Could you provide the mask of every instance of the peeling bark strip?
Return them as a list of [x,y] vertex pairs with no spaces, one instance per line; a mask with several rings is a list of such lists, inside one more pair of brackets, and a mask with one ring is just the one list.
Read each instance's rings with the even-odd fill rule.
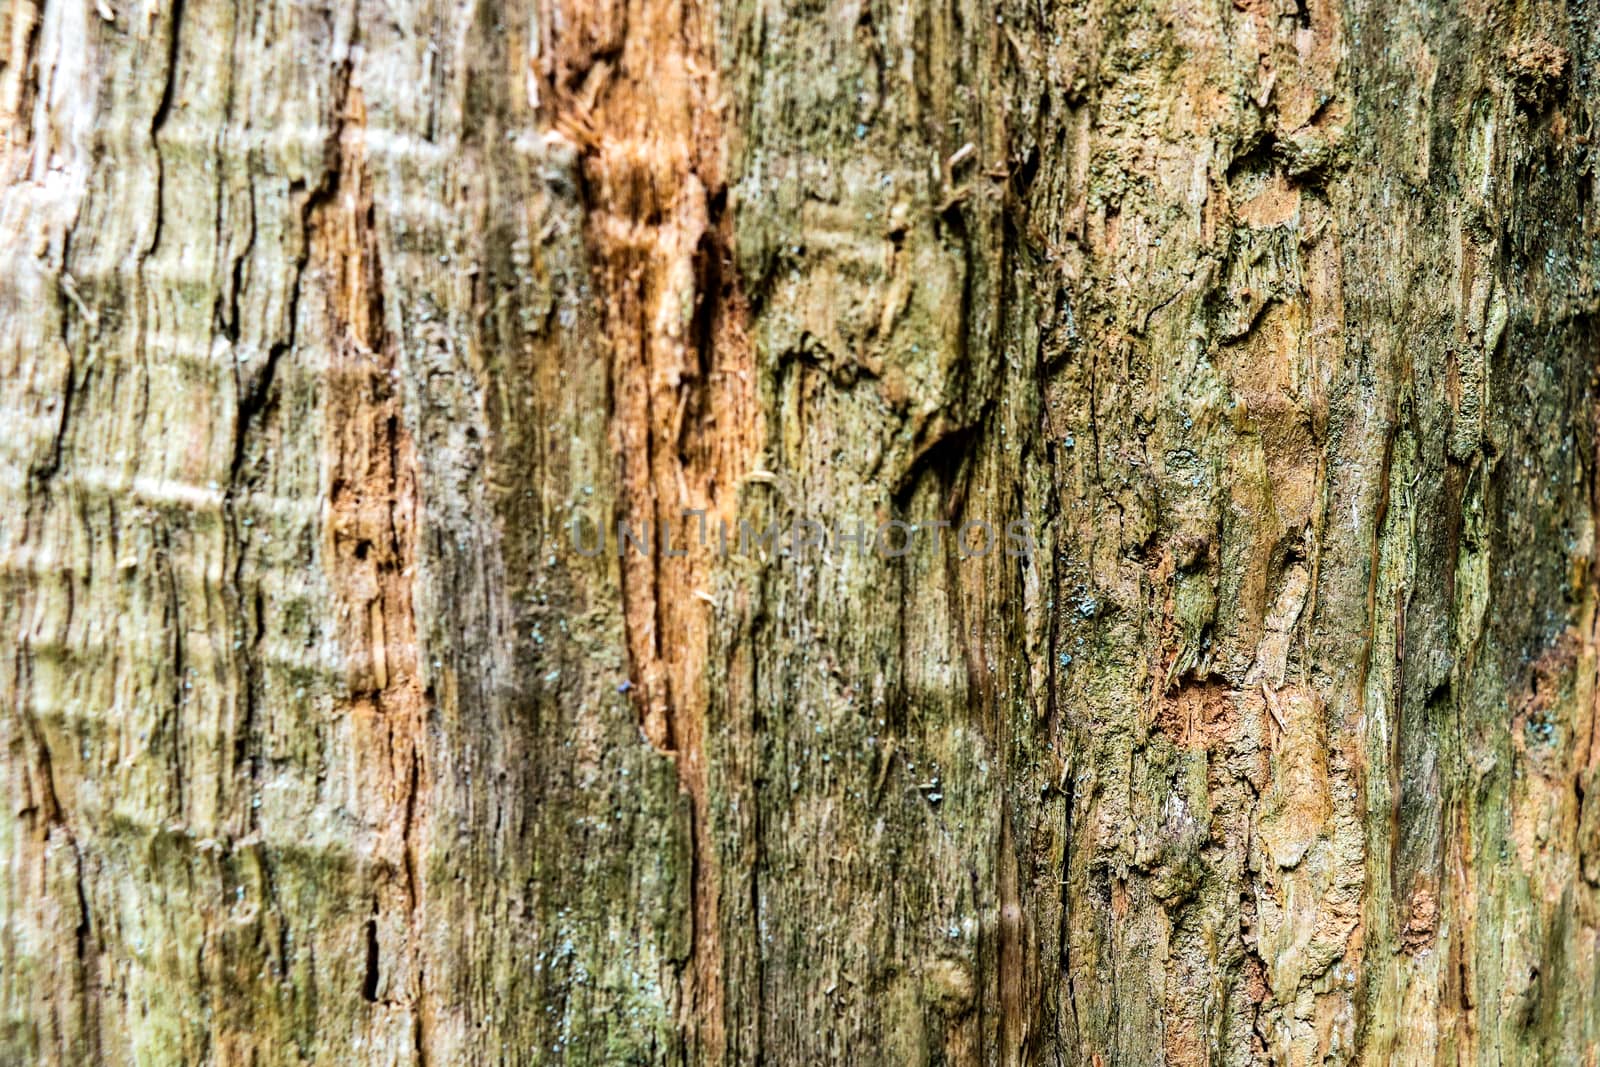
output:
[[[0,9],[0,906],[0,1064],[644,1064],[1279,1065],[1600,1063],[1600,233],[1595,132],[1600,23],[1577,3],[1331,0],[878,0],[832,4],[735,0],[13,2]],[[855,552],[779,568],[696,544],[688,512],[760,531],[798,516],[1031,524],[1040,560]],[[563,552],[576,512],[653,531],[648,554]]]
[[[704,510],[707,526],[733,519],[738,480],[747,470],[762,432],[754,395],[752,350],[746,331],[748,313],[731,260],[732,219],[725,211],[727,191],[722,172],[721,95],[710,40],[713,29],[695,5],[679,0],[651,0],[625,12],[600,4],[562,13],[578,23],[559,38],[547,71],[553,126],[583,148],[588,239],[612,362],[612,436],[622,470],[622,519],[636,529],[684,531],[686,511]],[[639,672],[645,733],[661,748],[693,748],[701,664],[705,643],[704,612],[686,602],[711,584],[707,545],[677,533],[688,562],[678,565],[653,535],[647,559],[631,563],[625,578],[630,654]]]
[[693,946],[682,1016],[696,1054],[718,1062],[724,1042],[719,857],[711,844],[705,741],[707,695],[706,671],[717,585],[710,539],[686,534],[736,520],[739,480],[748,472],[762,434],[745,300],[731,258],[734,221],[726,210],[722,92],[715,49],[715,11],[690,0],[642,0],[619,4],[596,0],[544,11],[561,28],[538,70],[550,124],[582,148],[587,242],[610,360],[611,440],[621,468],[618,516],[632,528],[650,531],[647,552],[624,552],[622,586],[629,662],[644,734],[656,747],[675,754],[680,780],[692,803]]

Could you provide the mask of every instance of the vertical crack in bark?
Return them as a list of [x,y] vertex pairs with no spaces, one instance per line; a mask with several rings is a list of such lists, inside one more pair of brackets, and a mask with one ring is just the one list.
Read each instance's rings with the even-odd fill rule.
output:
[[162,204],[165,182],[165,163],[160,150],[160,134],[171,112],[177,79],[181,43],[180,35],[184,20],[184,0],[174,0],[169,14],[163,89],[151,121],[150,136],[155,172],[154,202],[156,210],[151,241],[144,254],[146,259],[159,249],[163,229]]
[[[680,785],[691,799],[693,945],[679,1011],[693,1052],[714,1061],[723,1055],[723,997],[718,914],[720,873],[712,845],[703,740],[708,694],[703,674],[714,629],[714,537],[701,534],[735,518],[737,482],[760,440],[747,307],[731,258],[732,223],[726,208],[721,94],[712,39],[716,20],[691,0],[636,0],[624,8],[586,2],[561,15],[570,27],[545,55],[539,76],[549,124],[583,148],[588,243],[611,347],[612,439],[620,467],[619,521],[650,532],[647,552],[623,552],[622,583],[627,645],[642,728],[653,745],[676,756]],[[705,512],[704,520],[684,515],[690,509]]]

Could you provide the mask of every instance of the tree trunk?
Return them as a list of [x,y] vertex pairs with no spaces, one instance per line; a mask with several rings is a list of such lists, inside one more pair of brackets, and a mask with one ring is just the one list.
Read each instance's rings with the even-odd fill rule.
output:
[[7,1064],[1594,1064],[1600,1053],[1600,561],[1596,555],[1600,230],[1594,141],[1600,26],[1584,3],[1333,0],[844,0],[840,3],[662,0],[449,4],[420,0],[5,0],[0,6],[0,851],[0,1062]]

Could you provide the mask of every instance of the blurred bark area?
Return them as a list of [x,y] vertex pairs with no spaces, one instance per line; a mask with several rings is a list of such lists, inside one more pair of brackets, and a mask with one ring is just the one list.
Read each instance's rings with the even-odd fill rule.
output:
[[[1582,0],[512,0],[0,0],[0,1064],[129,1064],[1594,1064],[1600,1056],[1600,559],[1596,559],[1600,23]],[[918,523],[913,552],[716,552],[684,509],[710,524]],[[1030,524],[1038,556],[965,556],[938,524]],[[647,553],[575,552],[570,530],[670,525]]]

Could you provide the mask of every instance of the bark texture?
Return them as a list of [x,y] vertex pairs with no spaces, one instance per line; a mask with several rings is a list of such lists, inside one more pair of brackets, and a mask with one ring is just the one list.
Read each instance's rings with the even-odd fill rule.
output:
[[[1599,21],[1587,0],[609,0],[0,0],[0,1063],[81,1064],[1594,1064],[1600,1056],[1600,382]],[[911,553],[714,551],[683,508],[716,525],[907,521],[924,527]],[[1039,555],[966,557],[934,524],[1028,522]],[[569,524],[669,524],[646,552],[575,552]]]

